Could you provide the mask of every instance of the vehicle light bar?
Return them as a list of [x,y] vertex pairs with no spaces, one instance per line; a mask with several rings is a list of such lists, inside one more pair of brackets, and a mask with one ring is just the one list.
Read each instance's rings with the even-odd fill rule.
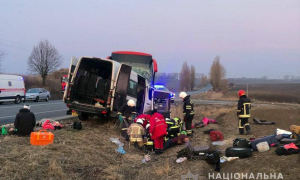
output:
[[166,86],[162,85],[154,85],[155,88],[164,88]]

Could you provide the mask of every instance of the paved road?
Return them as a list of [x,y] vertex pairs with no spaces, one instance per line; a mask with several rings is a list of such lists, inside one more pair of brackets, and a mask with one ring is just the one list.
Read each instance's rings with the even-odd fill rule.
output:
[[[31,108],[30,110],[35,113],[36,119],[36,120],[40,120],[43,118],[48,118],[61,117],[66,115],[66,112],[68,109],[64,102],[61,100],[51,100],[48,102],[43,102],[45,101],[37,102],[26,102],[26,104],[30,104]],[[0,125],[1,125],[14,122],[15,117],[18,112],[24,105],[23,103],[19,104],[9,103],[5,103],[1,105],[0,106]]]

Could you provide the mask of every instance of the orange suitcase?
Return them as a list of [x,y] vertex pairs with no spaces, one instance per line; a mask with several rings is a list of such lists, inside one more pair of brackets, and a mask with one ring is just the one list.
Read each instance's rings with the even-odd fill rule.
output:
[[46,145],[51,144],[53,143],[54,135],[53,133],[49,132],[48,132],[45,130],[41,130],[38,132],[31,132],[30,141],[31,144],[34,145]]

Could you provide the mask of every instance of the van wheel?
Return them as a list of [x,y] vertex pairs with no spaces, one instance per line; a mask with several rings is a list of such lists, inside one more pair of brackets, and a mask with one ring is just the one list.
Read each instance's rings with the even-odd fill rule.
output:
[[49,97],[47,96],[48,97],[44,100],[47,102],[49,101]]
[[4,103],[2,102],[0,102],[0,105]]
[[16,96],[15,100],[15,104],[20,104],[21,100],[20,96]]
[[78,116],[79,120],[85,121],[89,119],[89,114],[87,113],[81,112],[81,114],[80,112]]
[[39,97],[37,95],[36,100],[33,101],[35,102],[39,102]]

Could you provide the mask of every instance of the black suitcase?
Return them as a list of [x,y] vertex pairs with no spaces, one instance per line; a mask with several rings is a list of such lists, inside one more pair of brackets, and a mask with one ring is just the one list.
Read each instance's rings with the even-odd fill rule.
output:
[[252,143],[244,138],[235,138],[237,139],[233,140],[233,147],[241,147],[252,148],[251,144]]
[[263,138],[255,139],[255,140],[251,142],[252,149],[255,151],[256,151],[258,150],[256,146],[258,143],[262,142],[266,142],[270,145],[276,143],[278,143],[278,141],[276,137],[276,135],[268,135],[270,136],[261,137]]
[[230,147],[226,149],[226,156],[228,157],[232,157],[247,158],[252,156],[252,149],[248,148],[236,147]]

